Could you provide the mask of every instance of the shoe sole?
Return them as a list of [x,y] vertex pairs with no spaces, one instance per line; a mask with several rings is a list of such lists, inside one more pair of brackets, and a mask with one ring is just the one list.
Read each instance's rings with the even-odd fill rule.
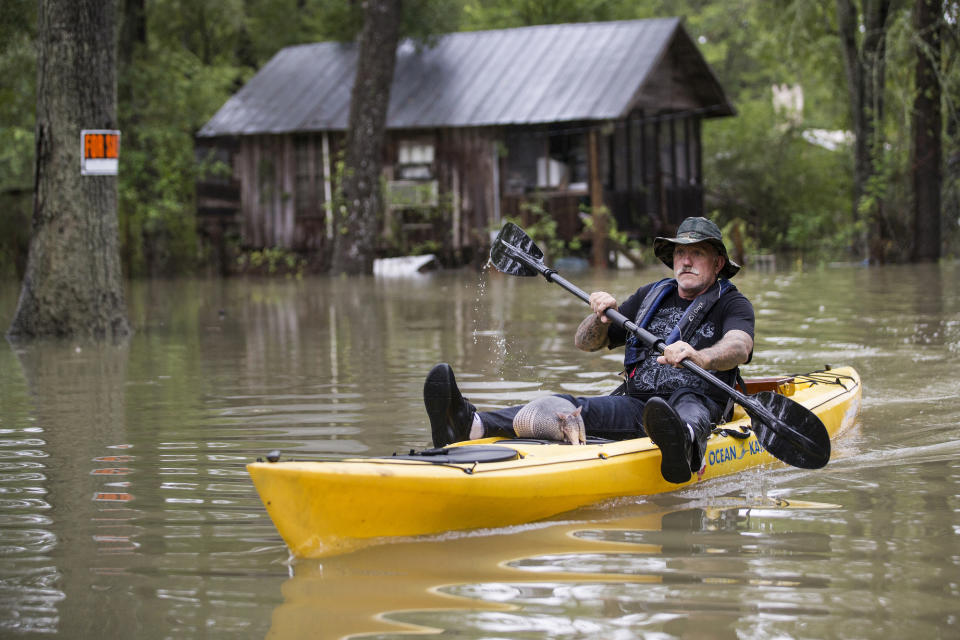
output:
[[648,407],[644,412],[644,426],[650,438],[658,447],[661,451],[661,474],[666,481],[677,484],[689,481],[692,475],[687,458],[687,442],[680,430],[686,428],[672,410],[648,402]]
[[433,441],[435,447],[443,447],[450,443],[447,424],[447,414],[452,397],[452,370],[448,365],[438,364],[429,372],[424,384],[423,394],[425,407],[430,422]]

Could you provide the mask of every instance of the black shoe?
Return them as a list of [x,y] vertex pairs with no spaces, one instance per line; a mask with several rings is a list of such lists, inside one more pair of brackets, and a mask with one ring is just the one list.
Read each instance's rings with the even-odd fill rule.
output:
[[662,457],[661,472],[663,478],[669,482],[678,484],[686,482],[691,479],[690,459],[692,440],[686,425],[670,405],[662,398],[654,397],[646,402],[643,414],[644,427],[651,440],[660,448]]
[[464,399],[459,390],[451,367],[444,362],[433,367],[426,378],[424,385],[424,403],[430,420],[434,447],[441,448],[453,442],[468,440],[475,413],[475,407]]

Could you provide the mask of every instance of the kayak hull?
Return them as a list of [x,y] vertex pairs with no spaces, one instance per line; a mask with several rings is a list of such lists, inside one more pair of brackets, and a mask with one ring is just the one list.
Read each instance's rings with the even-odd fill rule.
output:
[[[294,556],[318,557],[346,551],[371,538],[427,534],[451,530],[497,527],[527,523],[614,497],[662,493],[778,461],[763,450],[752,431],[745,440],[722,434],[711,435],[702,468],[685,484],[668,483],[660,476],[660,451],[646,438],[577,446],[495,438],[459,443],[454,446],[507,448],[516,458],[497,462],[433,462],[428,458],[402,457],[344,459],[340,461],[258,462],[246,466],[270,517]],[[861,396],[860,378],[852,368],[846,367],[783,379],[776,384],[777,389],[813,411],[822,420],[832,439],[850,427],[858,415]],[[721,426],[734,432],[749,426],[749,419],[738,409],[732,421]]]

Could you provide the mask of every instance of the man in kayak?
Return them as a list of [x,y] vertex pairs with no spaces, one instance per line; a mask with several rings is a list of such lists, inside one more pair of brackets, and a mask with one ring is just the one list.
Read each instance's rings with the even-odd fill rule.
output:
[[[707,370],[732,387],[737,382],[738,366],[751,361],[755,318],[752,304],[728,281],[741,269],[728,255],[718,225],[700,216],[684,219],[673,238],[659,237],[654,240],[654,254],[674,272],[674,278],[644,285],[621,304],[610,293],[599,291],[590,294],[591,313],[578,327],[574,342],[579,349],[587,351],[624,346],[625,383],[611,396],[580,397],[558,394],[579,406],[588,436],[618,440],[647,436],[661,449],[663,478],[672,483],[684,483],[701,467],[708,437],[714,425],[722,421],[728,409],[728,396],[685,368],[680,364],[687,359]],[[514,437],[512,422],[520,407],[480,412],[459,393],[451,366],[441,362],[430,371],[424,384],[424,401],[431,424],[434,446],[443,447],[452,442],[494,436]],[[666,346],[661,356],[631,333],[609,321],[604,313],[612,307],[662,340]]]

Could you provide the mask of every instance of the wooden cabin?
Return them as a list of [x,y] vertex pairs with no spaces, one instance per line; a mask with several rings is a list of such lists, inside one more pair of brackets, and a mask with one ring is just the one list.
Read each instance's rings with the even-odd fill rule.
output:
[[[430,250],[455,261],[483,255],[503,218],[511,215],[528,222],[542,211],[555,219],[559,235],[568,240],[581,233],[583,208],[607,206],[620,229],[641,240],[670,230],[686,216],[703,214],[701,129],[704,119],[735,114],[723,90],[678,18],[598,23],[550,25],[444,35],[428,48],[405,41],[399,47],[388,115],[384,168],[387,208],[384,221],[384,254]],[[332,236],[331,217],[336,169],[345,138],[357,52],[355,44],[326,42],[285,48],[276,54],[238,93],[231,97],[198,134],[198,154],[217,153],[232,169],[232,176],[205,180],[197,186],[200,225],[215,235],[235,225],[246,248],[279,247],[300,252],[328,252]]]

